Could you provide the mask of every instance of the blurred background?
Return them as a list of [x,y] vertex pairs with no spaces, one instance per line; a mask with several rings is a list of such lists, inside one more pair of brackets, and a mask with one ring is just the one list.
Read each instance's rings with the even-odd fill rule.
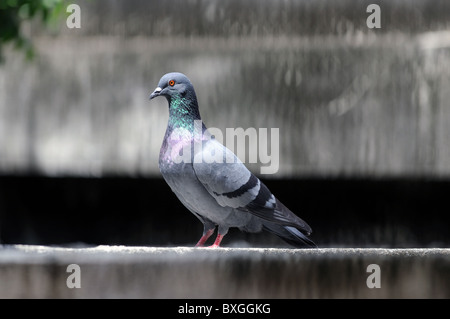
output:
[[[450,140],[450,2],[442,0],[417,1],[376,1],[381,10],[381,28],[370,29],[367,25],[367,6],[375,1],[329,0],[268,0],[116,1],[0,0],[0,226],[1,242],[8,244],[88,245],[107,244],[163,246],[194,245],[201,235],[202,225],[178,201],[159,173],[158,156],[168,117],[167,103],[164,98],[148,101],[162,74],[173,71],[184,72],[196,88],[203,120],[207,126],[221,128],[279,128],[280,141],[279,170],[275,175],[259,175],[259,163],[248,165],[286,206],[308,222],[314,230],[312,238],[320,247],[449,247]],[[224,246],[284,246],[283,242],[270,234],[245,234],[233,229],[223,242]],[[68,29],[66,7],[71,3],[77,3],[81,11],[81,28]]]

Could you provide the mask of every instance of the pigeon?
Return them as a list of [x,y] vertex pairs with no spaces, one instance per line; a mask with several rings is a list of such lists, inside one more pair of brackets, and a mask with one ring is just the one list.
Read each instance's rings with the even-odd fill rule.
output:
[[196,94],[191,81],[182,73],[172,72],[162,76],[157,87],[150,95],[150,100],[163,95],[167,99],[169,106],[169,119],[159,156],[159,166],[162,176],[183,205],[203,223],[204,231],[196,246],[202,248],[218,227],[217,236],[212,247],[218,247],[231,226],[247,232],[258,232],[265,230],[276,235],[294,247],[315,248],[316,244],[308,237],[312,231],[310,226],[281,203],[270,191],[238,158],[234,153],[214,138],[201,120]]

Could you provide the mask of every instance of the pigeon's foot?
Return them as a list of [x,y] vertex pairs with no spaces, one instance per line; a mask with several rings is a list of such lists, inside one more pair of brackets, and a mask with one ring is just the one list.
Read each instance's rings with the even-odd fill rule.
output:
[[195,246],[196,247],[203,247],[205,243],[212,234],[213,234],[214,230],[215,229],[211,229],[204,233],[203,235]]
[[225,235],[218,234],[216,239],[213,245],[209,246],[209,248],[216,248],[220,247],[220,244],[224,236]]

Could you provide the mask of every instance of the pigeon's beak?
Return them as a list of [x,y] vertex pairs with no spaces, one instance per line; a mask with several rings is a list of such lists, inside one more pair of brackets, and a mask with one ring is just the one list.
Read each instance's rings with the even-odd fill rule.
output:
[[158,86],[150,96],[150,100],[160,95],[160,92],[163,90],[159,87]]

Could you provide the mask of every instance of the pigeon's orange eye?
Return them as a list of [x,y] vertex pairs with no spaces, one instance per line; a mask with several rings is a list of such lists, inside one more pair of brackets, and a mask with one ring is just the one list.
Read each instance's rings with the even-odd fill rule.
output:
[[175,81],[173,80],[171,80],[168,82],[169,86],[174,86],[175,85]]

